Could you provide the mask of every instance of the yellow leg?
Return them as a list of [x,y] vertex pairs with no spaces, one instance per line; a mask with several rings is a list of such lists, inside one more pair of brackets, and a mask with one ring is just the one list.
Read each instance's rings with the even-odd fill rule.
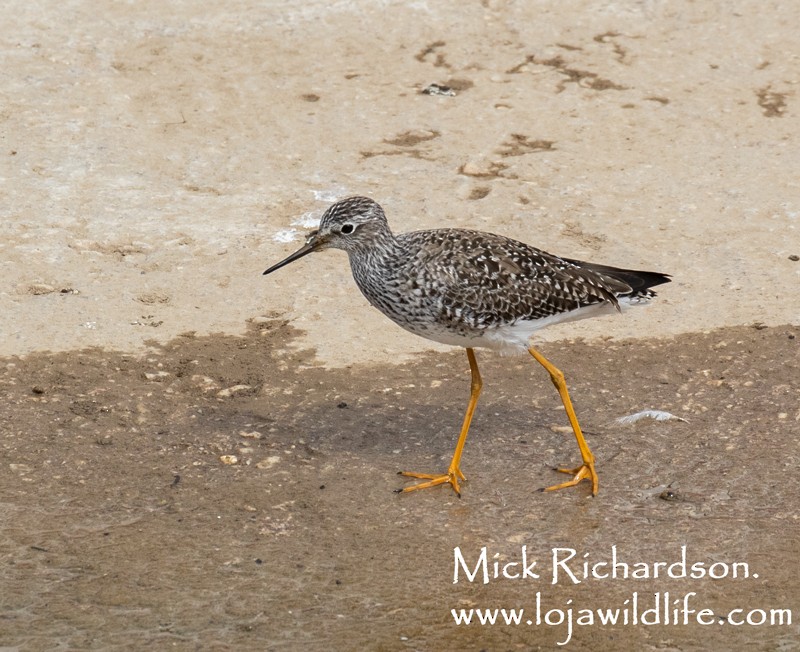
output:
[[472,418],[474,413],[482,386],[482,381],[473,349],[468,347],[466,350],[471,370],[471,392],[469,402],[453,457],[449,466],[447,473],[434,475],[410,472],[399,472],[403,476],[427,480],[427,481],[398,490],[398,492],[408,492],[431,487],[447,483],[451,485],[456,494],[460,497],[459,479],[464,480],[466,479],[460,469],[460,461]]
[[598,493],[599,482],[594,466],[594,458],[584,438],[572,405],[567,388],[563,373],[553,365],[541,354],[531,346],[528,351],[548,372],[552,381],[559,393],[577,441],[583,461],[582,465],[574,469],[556,469],[561,472],[573,475],[572,479],[560,484],[548,487],[543,491],[552,491],[576,485],[583,479],[589,479],[592,484],[592,496]]

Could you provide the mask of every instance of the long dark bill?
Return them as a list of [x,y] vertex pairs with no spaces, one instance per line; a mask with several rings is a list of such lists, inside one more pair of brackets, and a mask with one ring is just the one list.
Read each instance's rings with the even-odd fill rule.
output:
[[314,251],[317,247],[313,244],[306,243],[304,246],[283,260],[272,266],[262,273],[266,275],[292,262],[301,258]]

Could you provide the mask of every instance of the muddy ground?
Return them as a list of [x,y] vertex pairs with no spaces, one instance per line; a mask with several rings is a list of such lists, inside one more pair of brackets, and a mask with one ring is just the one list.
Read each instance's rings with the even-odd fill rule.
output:
[[[633,595],[711,610],[712,625],[576,625],[566,650],[800,650],[798,567],[798,359],[800,236],[797,3],[756,0],[717,3],[686,0],[436,0],[112,1],[9,0],[0,27],[0,650],[428,650],[549,650],[567,639],[566,625],[536,624],[536,595],[552,623],[561,610],[632,608]],[[447,488],[403,495],[397,470],[444,471],[468,400],[467,357],[396,328],[359,296],[342,251],[310,257],[264,279],[260,272],[293,251],[332,201],[357,193],[381,203],[395,232],[444,226],[496,232],[571,258],[673,275],[649,309],[542,330],[537,343],[567,375],[576,408],[598,461],[601,489],[594,500],[585,485],[549,495],[536,490],[562,479],[551,466],[578,464],[578,451],[557,396],[542,369],[531,360],[478,353],[486,385],[462,462],[467,479],[460,500]],[[686,555],[716,573],[750,564],[747,578],[606,578],[551,584],[546,562],[554,548],[572,546],[578,561],[607,563],[615,546],[627,563],[654,567]],[[452,582],[456,546],[474,563],[485,545],[488,564],[539,559],[540,579]],[[521,625],[456,625],[450,609],[526,608]],[[663,409],[683,419],[621,426],[615,419],[644,409]],[[755,622],[791,607],[792,624],[733,625],[744,612]]]
[[[558,479],[550,467],[579,461],[556,391],[533,360],[478,353],[485,385],[462,465],[467,477],[460,500],[448,487],[401,495],[392,492],[406,485],[397,470],[438,471],[447,467],[468,392],[469,372],[463,352],[419,354],[407,364],[328,369],[316,363],[312,351],[291,347],[297,333],[283,320],[264,318],[251,323],[246,336],[185,334],[140,356],[100,349],[3,359],[0,454],[0,555],[0,646],[5,650],[93,649],[268,650],[548,650],[567,637],[565,625],[454,625],[452,608],[535,608],[536,593],[547,607],[593,609],[620,606],[637,591],[643,600],[668,591],[673,601],[695,591],[691,606],[712,610],[714,625],[576,626],[567,650],[798,649],[798,473],[800,329],[739,327],[665,340],[548,343],[542,350],[566,372],[577,411],[598,461],[602,490],[592,499],[587,484],[550,494],[536,491]],[[456,545],[473,567],[484,545],[490,563],[520,560],[522,547],[543,566],[555,547],[571,547],[591,561],[609,561],[613,545],[628,563],[676,562],[686,544],[689,563],[749,564],[750,577],[711,579],[591,579],[575,585],[565,577],[552,586],[547,571],[539,579],[453,582]],[[733,609],[794,609],[792,625],[734,626],[721,619]],[[684,420],[619,425],[615,418],[645,409],[666,410]]]

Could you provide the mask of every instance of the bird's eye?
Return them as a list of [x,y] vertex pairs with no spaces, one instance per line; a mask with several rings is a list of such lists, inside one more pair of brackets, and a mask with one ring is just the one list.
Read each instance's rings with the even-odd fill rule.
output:
[[343,234],[351,234],[354,230],[355,228],[353,224],[347,223],[341,226],[340,232]]

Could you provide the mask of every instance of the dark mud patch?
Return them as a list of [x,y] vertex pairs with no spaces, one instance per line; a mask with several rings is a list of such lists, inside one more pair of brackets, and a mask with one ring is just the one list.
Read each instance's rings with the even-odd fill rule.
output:
[[[468,478],[459,501],[448,488],[397,496],[392,490],[406,485],[397,470],[440,471],[447,466],[466,402],[470,375],[464,353],[421,355],[412,363],[390,367],[322,368],[309,351],[295,349],[290,325],[274,319],[252,325],[246,336],[181,337],[140,357],[98,349],[0,360],[3,395],[0,449],[0,645],[13,649],[87,649],[454,650],[550,649],[566,636],[565,625],[453,625],[452,608],[525,608],[532,616],[538,591],[545,608],[613,608],[638,593],[643,601],[666,591],[677,601],[692,591],[691,606],[723,615],[735,608],[770,610],[798,605],[797,566],[800,411],[797,327],[729,329],[662,341],[550,344],[541,350],[566,373],[576,409],[599,464],[600,494],[592,500],[586,485],[548,495],[535,491],[560,479],[549,467],[579,462],[557,395],[542,370],[531,360],[477,352],[485,386],[461,465]],[[609,560],[612,547],[629,563],[677,560],[685,544],[691,562],[746,562],[757,579],[593,579],[553,584],[544,568],[542,578],[453,584],[453,549],[457,545],[474,560],[485,545],[491,561],[518,561],[524,544],[530,559],[548,559],[553,547],[569,546],[590,561]],[[792,626],[576,626],[569,649],[789,649],[798,636],[797,613]],[[615,418],[645,409],[665,410],[687,420],[620,425]]]

